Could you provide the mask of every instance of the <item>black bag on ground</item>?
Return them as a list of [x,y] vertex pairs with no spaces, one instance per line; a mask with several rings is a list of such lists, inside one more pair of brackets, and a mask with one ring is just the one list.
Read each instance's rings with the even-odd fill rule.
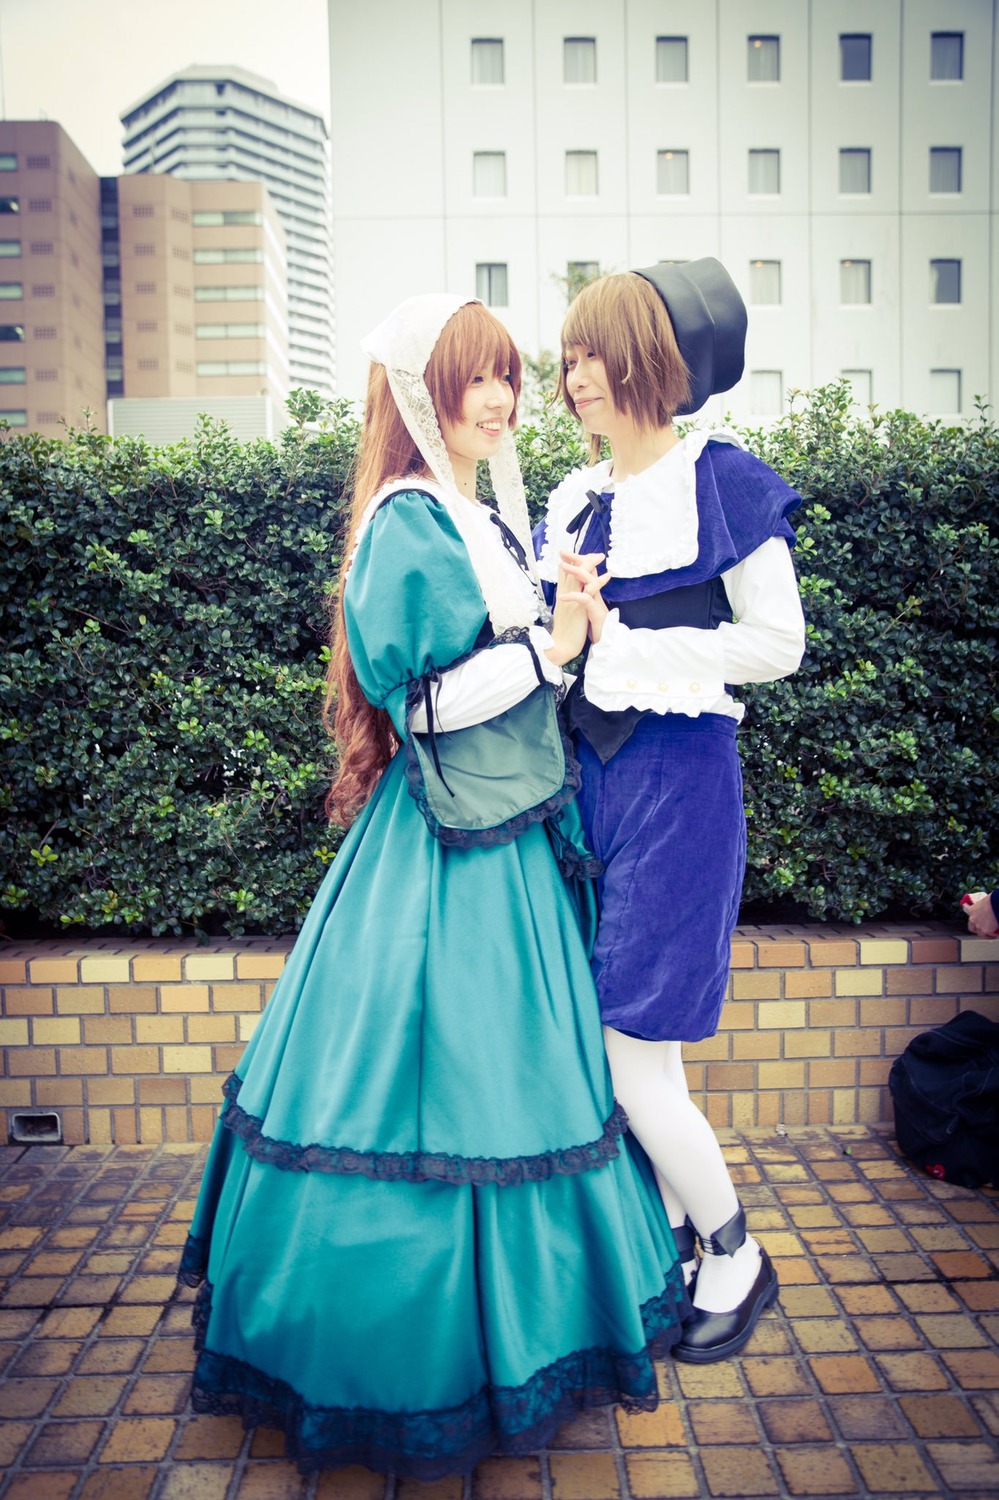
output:
[[903,1153],[932,1176],[968,1187],[978,1187],[985,1183],[999,1184],[999,1024],[973,1011],[963,1012],[942,1026],[915,1037],[892,1065],[888,1083],[893,1098],[897,1141]]

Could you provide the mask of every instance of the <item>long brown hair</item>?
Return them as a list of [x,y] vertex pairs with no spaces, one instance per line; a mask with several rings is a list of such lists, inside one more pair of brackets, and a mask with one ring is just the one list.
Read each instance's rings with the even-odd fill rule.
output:
[[[565,350],[584,346],[594,351],[603,361],[614,406],[631,417],[638,427],[658,429],[669,425],[679,407],[689,399],[689,374],[663,301],[650,283],[635,272],[609,274],[585,286],[570,305],[561,333],[563,356],[558,391],[573,416],[578,415],[566,384]],[[590,442],[590,458],[592,464],[600,459],[600,436],[592,435]]]
[[[344,618],[343,591],[344,571],[332,601],[331,637],[332,645],[323,717],[337,744],[339,768],[326,799],[326,810],[331,819],[347,827],[366,803],[399,743],[388,712],[373,705],[363,694],[350,657]],[[473,377],[488,370],[510,376],[515,402],[509,425],[516,426],[516,400],[520,392],[521,360],[507,330],[481,303],[464,304],[445,324],[425,370],[425,380],[437,414],[450,424],[460,420],[466,390]],[[384,366],[372,363],[356,470],[351,518],[344,556],[350,558],[361,517],[371,499],[388,480],[429,476],[428,466],[404,423],[393,398]]]

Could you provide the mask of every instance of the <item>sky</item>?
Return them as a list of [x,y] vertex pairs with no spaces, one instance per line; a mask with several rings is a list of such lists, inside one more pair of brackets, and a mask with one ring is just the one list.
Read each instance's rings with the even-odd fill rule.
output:
[[120,112],[153,87],[189,64],[233,64],[268,78],[283,94],[329,117],[329,85],[326,0],[0,0],[0,76],[3,88],[1,115],[8,119],[51,119],[61,124],[99,175],[116,175],[122,170]]

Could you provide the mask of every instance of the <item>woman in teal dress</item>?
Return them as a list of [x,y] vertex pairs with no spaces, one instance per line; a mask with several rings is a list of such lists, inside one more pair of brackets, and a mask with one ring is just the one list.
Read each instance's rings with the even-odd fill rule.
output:
[[[554,720],[562,663],[577,653],[586,625],[578,606],[557,605],[551,633],[545,628],[512,438],[520,365],[509,335],[481,304],[442,294],[408,300],[364,344],[373,361],[357,479],[352,544],[330,679],[341,759],[330,810],[350,826],[244,1057],[228,1084],[180,1274],[198,1290],[194,1409],[239,1414],[247,1426],[278,1426],[302,1472],[348,1464],[425,1479],[469,1470],[486,1454],[534,1451],[579,1410],[615,1402],[649,1410],[658,1400],[653,1358],[674,1344],[689,1304],[656,1183],[612,1097],[580,915],[588,911],[588,861],[572,796],[579,775]],[[476,465],[488,459],[500,512],[476,501]]]

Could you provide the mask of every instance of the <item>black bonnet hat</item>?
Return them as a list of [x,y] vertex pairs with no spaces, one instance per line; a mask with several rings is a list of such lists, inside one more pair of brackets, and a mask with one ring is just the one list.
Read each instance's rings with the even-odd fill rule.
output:
[[677,415],[687,415],[700,409],[711,395],[727,391],[738,382],[743,373],[747,315],[745,304],[729,274],[716,258],[705,257],[680,264],[664,262],[634,272],[651,283],[660,295],[672,323],[680,351],[690,374],[690,400],[678,409]]

